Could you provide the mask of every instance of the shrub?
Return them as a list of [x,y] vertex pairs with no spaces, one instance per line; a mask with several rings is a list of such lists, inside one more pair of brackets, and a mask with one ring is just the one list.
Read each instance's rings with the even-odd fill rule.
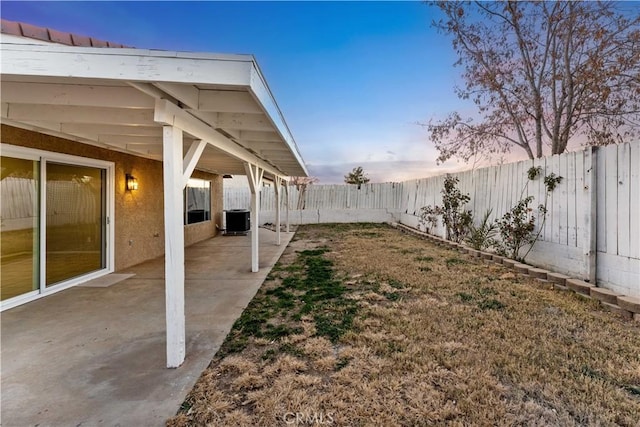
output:
[[508,256],[513,259],[522,260],[519,256],[520,249],[527,244],[533,244],[537,239],[538,235],[534,234],[535,226],[535,218],[533,214],[533,209],[529,206],[533,199],[532,195],[520,200],[515,206],[514,206],[497,222],[500,232],[501,242],[496,244],[498,252],[502,255]]
[[433,207],[430,205],[421,208],[419,216],[419,224],[424,228],[425,232],[430,233],[432,228],[438,227],[438,216],[443,214],[441,207],[437,206]]
[[475,225],[472,221],[469,226],[467,236],[465,240],[468,244],[476,250],[484,250],[496,244],[494,238],[498,231],[498,226],[497,222],[489,220],[493,209],[489,209],[485,213],[482,219],[478,225]]
[[429,233],[431,228],[438,226],[438,216],[442,216],[443,223],[446,229],[446,239],[460,243],[466,235],[469,227],[472,222],[472,212],[469,210],[464,210],[463,206],[470,201],[470,196],[467,194],[462,194],[457,187],[459,179],[450,175],[446,175],[444,182],[444,187],[441,191],[442,194],[443,206],[426,206],[421,208],[419,222]]

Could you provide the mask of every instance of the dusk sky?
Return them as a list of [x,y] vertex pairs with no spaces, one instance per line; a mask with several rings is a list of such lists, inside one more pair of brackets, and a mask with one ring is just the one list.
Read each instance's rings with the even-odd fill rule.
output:
[[362,166],[373,182],[397,181],[428,176],[465,166],[453,161],[436,168],[436,151],[428,140],[426,131],[416,123],[443,117],[453,109],[468,113],[474,110],[470,104],[461,104],[452,90],[455,84],[460,84],[460,70],[452,66],[456,59],[449,40],[430,26],[432,20],[439,17],[437,9],[417,2],[94,2],[1,2],[2,18],[90,36],[139,48],[248,54],[254,54],[281,109],[312,175],[318,177],[323,184],[342,182],[344,175],[356,166]]

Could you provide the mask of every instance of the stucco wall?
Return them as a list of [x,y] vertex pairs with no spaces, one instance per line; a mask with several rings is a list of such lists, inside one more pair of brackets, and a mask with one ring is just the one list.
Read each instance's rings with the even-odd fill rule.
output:
[[[162,163],[160,162],[30,131],[12,127],[3,124],[0,133],[2,143],[114,162],[115,169],[115,269],[120,270],[164,254],[164,220]],[[222,176],[196,171],[191,175],[195,178],[211,180],[212,221],[185,226],[185,246],[217,235],[216,224],[222,225]],[[125,191],[125,176],[126,172],[136,177],[139,184],[139,190],[131,192]]]

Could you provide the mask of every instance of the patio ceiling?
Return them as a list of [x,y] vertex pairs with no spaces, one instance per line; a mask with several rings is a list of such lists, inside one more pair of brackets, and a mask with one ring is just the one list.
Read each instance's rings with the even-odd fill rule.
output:
[[175,118],[189,125],[180,127],[185,131],[183,152],[186,153],[194,140],[204,139],[207,143],[197,165],[198,169],[220,174],[244,174],[246,162],[261,165],[267,176],[307,176],[307,170],[294,140],[253,56],[249,55],[219,55],[121,48],[115,49],[36,43],[26,39],[4,36],[0,45],[1,61],[1,115],[3,123],[156,160],[162,160],[163,140],[163,125]]

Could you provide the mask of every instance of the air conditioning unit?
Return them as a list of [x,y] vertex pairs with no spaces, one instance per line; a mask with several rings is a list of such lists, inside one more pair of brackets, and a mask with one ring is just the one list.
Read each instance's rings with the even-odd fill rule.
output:
[[226,223],[225,234],[230,235],[246,235],[250,228],[250,211],[243,209],[234,209],[225,211],[225,217]]

